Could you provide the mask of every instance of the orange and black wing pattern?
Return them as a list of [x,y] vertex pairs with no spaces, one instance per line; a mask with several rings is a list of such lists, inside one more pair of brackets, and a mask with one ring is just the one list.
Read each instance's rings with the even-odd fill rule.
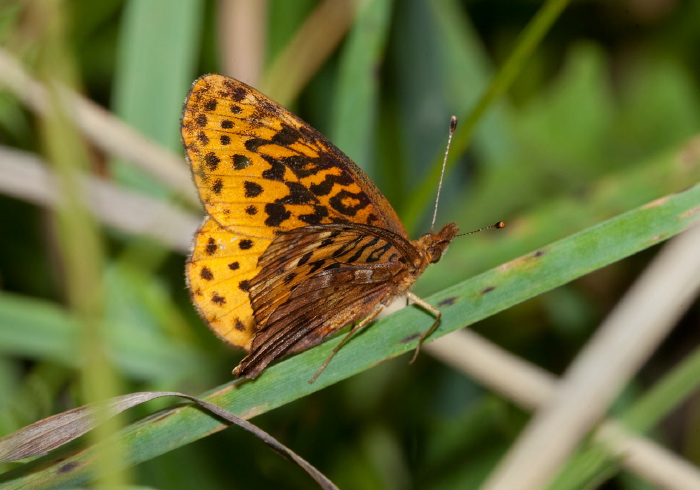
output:
[[286,355],[302,351],[320,343],[328,336],[368,315],[385,300],[392,297],[409,274],[408,262],[417,261],[415,248],[400,236],[378,227],[354,224],[332,224],[311,226],[289,231],[276,238],[261,257],[262,270],[251,282],[250,295],[257,326],[257,330],[250,353],[234,372],[239,375],[254,378],[271,361]]
[[[242,82],[219,75],[206,75],[195,81],[185,103],[182,118],[182,137],[196,186],[208,216],[195,236],[192,252],[187,264],[186,273],[193,300],[201,315],[219,336],[232,344],[249,350],[257,330],[255,309],[250,300],[251,282],[264,270],[259,259],[278,236],[290,231],[325,224],[356,224],[384,229],[406,240],[406,232],[391,206],[365,174],[347,157],[318,132],[278,104]],[[288,285],[275,291],[287,297],[292,294]]]

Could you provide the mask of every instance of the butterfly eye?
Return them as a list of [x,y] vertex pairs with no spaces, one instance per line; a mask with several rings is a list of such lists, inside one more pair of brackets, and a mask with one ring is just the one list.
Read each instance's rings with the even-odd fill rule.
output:
[[447,248],[446,246],[445,248],[438,250],[437,251],[432,257],[431,263],[433,264],[439,262],[439,261],[446,250]]
[[440,239],[430,244],[429,249],[429,253],[431,258],[429,263],[437,263],[441,258],[447,249],[449,245],[449,240],[444,240]]

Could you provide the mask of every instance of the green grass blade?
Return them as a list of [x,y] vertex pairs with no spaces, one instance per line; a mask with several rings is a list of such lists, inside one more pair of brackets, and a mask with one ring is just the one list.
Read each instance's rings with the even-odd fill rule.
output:
[[[462,11],[457,1],[441,1],[428,4],[435,24],[436,35],[440,38],[439,45],[443,61],[440,67],[441,75],[438,79],[442,84],[442,91],[449,109],[456,114],[464,114],[478,102],[479,95],[486,89],[494,73],[494,68],[484,45],[471,21]],[[497,165],[512,164],[514,154],[517,150],[507,119],[513,116],[504,100],[493,104],[489,112],[484,115],[474,133],[474,150],[482,158],[485,165]],[[435,159],[433,164],[439,163]]]
[[451,214],[446,221],[456,221],[463,230],[472,229],[486,225],[501,218],[507,221],[507,229],[497,233],[499,239],[487,240],[487,233],[452,241],[449,251],[441,261],[450,265],[428,268],[422,276],[417,289],[419,293],[436,291],[450,284],[494,266],[525,250],[532,250],[606,220],[625,210],[633,209],[668,194],[678,192],[687,188],[689,182],[700,182],[700,157],[694,149],[700,140],[694,138],[677,148],[652,157],[647,162],[640,162],[629,169],[624,169],[613,174],[607,174],[581,194],[570,195],[545,202],[526,214],[517,216],[503,215],[476,218],[462,214]]
[[333,126],[329,136],[331,140],[366,171],[372,173],[368,168],[371,161],[373,136],[376,131],[375,122],[379,106],[378,101],[378,79],[375,75],[383,57],[388,34],[390,16],[392,4],[392,0],[380,0],[365,3],[359,13],[350,33],[342,54],[338,76],[337,108],[334,114]]
[[[183,91],[191,82],[199,45],[199,33],[203,4],[190,0],[156,0],[147,2],[132,1],[127,3],[121,30],[118,63],[114,85],[114,111],[129,124],[168,149],[180,152],[179,117],[183,101]],[[162,185],[126,164],[116,164],[114,168],[117,176],[132,186],[149,192],[163,194],[165,190]]]
[[[84,368],[84,359],[76,354],[79,347],[80,334],[78,320],[68,310],[50,302],[0,291],[0,355],[43,359],[70,368]],[[108,319],[102,327],[104,331],[111,361],[124,373],[133,379],[146,380],[185,377],[201,371],[208,364],[196,348],[178,341],[160,332],[146,329],[137,320],[129,323],[125,320]]]
[[[542,7],[538,13],[527,26],[509,58],[500,70],[478,102],[476,106],[463,121],[455,136],[452,148],[451,157],[448,161],[448,169],[452,166],[458,156],[464,152],[472,139],[477,124],[500,96],[506,92],[515,80],[529,58],[568,3],[568,0],[549,0]],[[442,161],[442,153],[438,153],[435,157],[430,173],[420,184],[412,194],[412,199],[408,202],[404,217],[404,223],[408,229],[412,229],[424,211],[426,203],[430,201],[430,197],[436,188],[440,173],[440,166],[436,163]]]
[[630,409],[626,411],[622,417],[622,421],[625,426],[633,430],[643,432],[647,431],[655,425],[684,400],[697,391],[700,384],[700,348],[697,348],[652,388],[637,400]]

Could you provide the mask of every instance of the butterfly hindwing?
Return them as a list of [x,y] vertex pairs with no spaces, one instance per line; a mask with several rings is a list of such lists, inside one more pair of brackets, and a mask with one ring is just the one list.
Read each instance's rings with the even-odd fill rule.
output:
[[[260,259],[261,273],[252,280],[250,295],[258,330],[251,346],[251,354],[242,363],[237,373],[253,377],[271,361],[284,355],[302,351],[321,342],[328,336],[346,326],[367,316],[383,300],[394,295],[408,273],[406,259],[413,259],[410,244],[399,236],[382,229],[368,226],[320,225],[291,231],[279,236],[268,248]],[[281,297],[277,291],[286,291]]]

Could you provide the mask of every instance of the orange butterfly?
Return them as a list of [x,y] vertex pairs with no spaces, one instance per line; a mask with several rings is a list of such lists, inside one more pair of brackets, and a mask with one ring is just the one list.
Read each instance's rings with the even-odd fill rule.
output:
[[359,167],[317,131],[278,104],[242,82],[213,73],[195,80],[184,106],[181,129],[183,141],[197,187],[208,216],[196,234],[185,272],[194,304],[211,329],[224,340],[249,352],[232,373],[240,377],[255,378],[269,363],[284,356],[306,350],[346,326],[356,323],[334,354],[352,334],[366,325],[395,297],[404,295],[436,316],[436,320],[420,340],[421,344],[437,327],[441,312],[408,291],[427,265],[437,262],[459,230],[453,222],[412,242],[391,205]]

